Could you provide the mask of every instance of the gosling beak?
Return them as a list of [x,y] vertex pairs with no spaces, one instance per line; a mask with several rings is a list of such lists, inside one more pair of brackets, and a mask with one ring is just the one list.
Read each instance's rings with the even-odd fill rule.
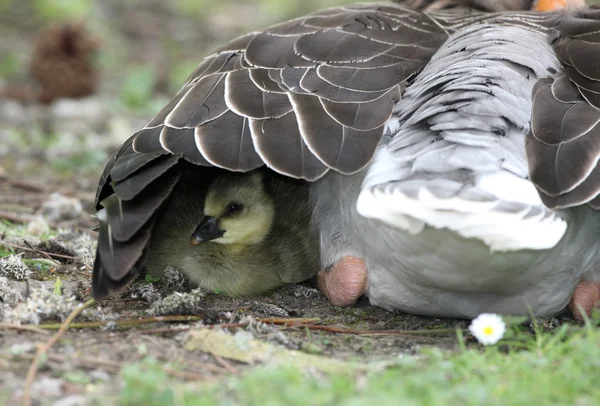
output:
[[190,243],[195,246],[207,241],[209,241],[223,236],[226,231],[219,229],[216,218],[212,216],[205,216],[201,222],[197,227],[193,233],[190,238]]

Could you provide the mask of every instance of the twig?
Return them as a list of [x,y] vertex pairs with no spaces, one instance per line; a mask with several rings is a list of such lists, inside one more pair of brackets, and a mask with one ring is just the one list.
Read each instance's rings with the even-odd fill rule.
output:
[[[6,203],[6,196],[4,196],[0,193],[0,209],[4,212],[13,212],[17,214],[33,215],[35,213],[35,209],[31,206],[36,202],[27,201],[27,206],[22,204],[14,203]],[[0,192],[3,192],[1,189]]]
[[191,327],[187,326],[189,327],[173,328],[168,328],[148,329],[140,330],[139,333],[142,334],[158,334],[173,333],[177,333],[189,331]]
[[[81,261],[81,259],[76,257],[66,255],[50,253],[33,248],[34,247],[30,248],[15,244],[10,243],[0,240],[0,245],[20,250],[31,252],[36,252],[41,254],[45,254],[47,256],[77,261]],[[30,246],[29,242],[26,244]]]
[[3,209],[11,210],[11,205],[16,208],[23,209],[34,210],[31,206],[33,204],[40,205],[46,200],[46,196],[42,195],[38,193],[21,193],[17,194],[11,193],[13,190],[12,188],[4,187],[0,189],[0,192],[4,192],[0,196],[0,204],[2,204]]
[[[61,364],[70,363],[77,365],[83,368],[94,369],[101,367],[106,369],[115,374],[119,372],[123,368],[123,364],[114,361],[110,361],[87,357],[76,356],[78,357],[69,358],[56,354],[46,354],[49,360],[57,362]],[[200,372],[182,371],[175,370],[167,367],[163,367],[162,370],[166,373],[174,377],[178,377],[188,379],[201,380],[199,379],[210,380],[215,379],[211,376]],[[27,354],[18,354],[17,357],[25,359],[34,360],[35,356]],[[223,369],[218,369],[218,373],[223,373]]]
[[[96,328],[103,327],[110,323],[114,323],[118,327],[130,327],[148,324],[166,322],[185,322],[200,321],[204,318],[200,316],[155,316],[157,317],[152,317],[132,319],[127,319],[112,321],[82,322],[78,323],[72,323],[71,328]],[[49,324],[43,324],[39,325],[39,328],[47,330],[54,330],[62,328],[60,323],[51,323]]]
[[12,186],[17,188],[39,192],[51,193],[52,192],[59,192],[63,194],[76,197],[82,200],[93,200],[93,194],[88,192],[79,192],[73,189],[64,186],[54,185],[49,185],[28,181],[14,179],[3,176],[0,176],[0,180]]
[[[73,358],[69,358],[56,354],[46,354],[48,360],[60,363],[62,365],[69,363],[77,365],[84,368],[94,369],[101,367],[106,369],[114,373],[118,373],[122,366],[121,364],[115,362],[79,356]],[[17,358],[31,361],[35,359],[35,355],[23,353],[13,355]]]
[[167,367],[163,367],[162,370],[166,373],[172,376],[192,380],[210,380],[215,378],[205,374],[187,371],[180,371],[172,369]]
[[[100,366],[112,368],[115,373],[120,371],[124,365],[113,361],[109,361],[86,357],[78,357],[68,360],[85,367],[87,363],[89,368],[93,368]],[[165,367],[160,368],[166,373],[174,377],[178,377],[197,380],[204,379],[209,379],[213,378],[205,374],[187,371],[180,371]],[[53,359],[63,362],[67,360],[66,358],[54,355],[50,355],[49,359],[55,358]]]
[[50,334],[48,331],[32,326],[24,325],[17,325],[5,323],[0,323],[0,329],[18,330],[35,332],[41,334],[47,335]]
[[215,324],[204,326],[207,328],[212,328],[210,329],[217,328],[224,328],[222,329],[231,328],[240,328],[247,327],[248,323],[244,322],[246,323],[229,323]]
[[[422,336],[442,334],[455,334],[458,329],[450,328],[445,329],[433,329],[411,330],[398,330],[366,332],[361,333],[358,335],[365,336]],[[467,329],[459,329],[463,332],[467,332]]]
[[37,253],[54,262],[52,258],[48,253],[35,248],[29,242],[25,240],[22,240],[23,244],[24,244],[31,250]]
[[290,326],[293,328],[298,328],[296,327],[306,328],[312,330],[318,330],[334,333],[357,335],[368,333],[368,331],[358,330],[349,329],[331,326],[325,325],[319,325],[307,324],[305,325]]
[[321,323],[321,318],[259,318],[258,321],[269,324],[282,325],[290,327],[294,326],[303,325],[312,325]]
[[2,219],[10,221],[10,222],[23,224],[28,222],[32,220],[33,216],[20,216],[13,213],[4,211],[0,211],[0,219]]
[[111,304],[124,302],[128,302],[139,301],[139,299],[129,298],[124,298],[118,299],[108,299],[103,301],[103,304]]
[[232,365],[230,363],[214,352],[211,352],[211,354],[221,366],[231,373],[234,374],[238,374],[238,370]]
[[191,367],[197,367],[209,370],[216,373],[221,374],[222,374],[228,371],[220,365],[214,365],[210,363],[202,362],[203,363],[196,362],[192,360],[187,360],[186,359],[185,364],[190,366]]
[[23,398],[23,406],[31,406],[31,389],[42,359],[47,353],[53,345],[57,343],[70,326],[73,320],[81,314],[86,309],[95,305],[96,303],[94,299],[90,299],[71,313],[62,324],[59,330],[43,345],[39,346],[33,361],[27,374]]
[[47,186],[41,184],[20,180],[10,179],[4,176],[0,176],[0,180],[1,180],[10,185],[18,188],[40,192],[47,192]]
[[[304,326],[306,321],[316,322],[320,322],[320,319],[316,318],[304,319],[284,319],[262,318],[257,320],[261,322],[290,327]],[[168,328],[146,329],[138,331],[141,334],[153,334],[176,333],[185,332],[190,330],[190,327],[183,327],[179,328]],[[231,328],[246,327],[247,323],[223,323],[221,324],[215,324],[204,326],[207,328]],[[90,327],[101,327],[95,325],[97,322],[89,322],[87,323],[82,323],[74,324],[73,327],[81,328]],[[120,327],[127,326],[134,322],[138,322],[142,320],[136,320],[132,321],[128,320],[123,320],[115,322],[115,324]],[[195,321],[193,320],[165,320],[168,321]],[[171,317],[197,317],[195,316],[168,316]],[[147,322],[153,323],[153,320],[147,320]],[[144,319],[144,324],[146,324],[146,319]],[[44,325],[45,327],[49,325]]]
[[77,364],[83,367],[87,367],[91,369],[95,369],[99,366],[110,369],[116,373],[122,368],[122,365],[116,362],[104,360],[88,357],[79,356],[67,359],[66,357],[61,356],[57,354],[48,354],[48,359],[50,359],[64,364],[68,362]]
[[[318,330],[332,333],[347,334],[363,336],[424,336],[442,334],[454,334],[457,330],[452,328],[444,329],[404,330],[386,330],[376,331],[348,329],[332,326],[316,324],[307,324],[301,323],[307,321],[320,322],[321,320],[317,318],[308,318],[304,319],[300,318],[291,319],[277,318],[259,318],[258,321],[272,324],[281,325],[285,328],[306,328],[312,330]],[[96,328],[103,327],[110,323],[114,323],[116,327],[124,328],[156,323],[169,322],[191,322],[204,320],[203,316],[162,316],[111,321],[83,322],[70,324],[72,328]],[[153,334],[183,332],[190,329],[186,327],[174,329],[151,329],[139,331],[142,334]],[[242,328],[247,326],[247,323],[223,323],[217,324],[207,325],[206,328]],[[38,329],[51,330],[60,329],[62,325],[58,323],[38,325]]]
[[456,333],[456,329],[436,329],[414,330],[388,330],[378,331],[358,330],[348,329],[323,325],[300,325],[292,327],[300,327],[307,328],[311,330],[318,330],[333,333],[348,334],[362,336],[423,336],[441,334],[452,334]]
[[34,252],[38,253],[43,256],[46,260],[50,262],[53,267],[63,270],[67,268],[62,264],[54,260],[48,253],[35,248],[30,243],[23,239],[23,243]]

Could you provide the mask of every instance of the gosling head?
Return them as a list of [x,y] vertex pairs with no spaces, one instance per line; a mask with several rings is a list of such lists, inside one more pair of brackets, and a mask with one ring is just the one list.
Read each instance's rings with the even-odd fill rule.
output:
[[204,217],[191,236],[190,242],[193,246],[209,242],[243,246],[253,245],[263,241],[270,231],[273,223],[274,213],[274,206],[273,199],[266,193],[262,172],[255,172],[248,174],[230,174],[216,178],[208,189],[204,206]]

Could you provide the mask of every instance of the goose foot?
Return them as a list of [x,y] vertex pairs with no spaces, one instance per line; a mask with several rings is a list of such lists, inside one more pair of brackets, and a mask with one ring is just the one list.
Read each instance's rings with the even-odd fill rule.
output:
[[332,304],[336,306],[347,307],[353,306],[360,297],[365,294],[367,287],[367,267],[365,261],[360,258],[351,256],[347,256],[341,258],[338,262],[328,267],[317,274],[317,284],[319,288],[326,296]]
[[579,307],[589,316],[590,316],[594,308],[600,308],[600,281],[582,281],[578,285],[572,298],[569,304],[569,307],[573,314],[575,319],[582,322],[584,319]]

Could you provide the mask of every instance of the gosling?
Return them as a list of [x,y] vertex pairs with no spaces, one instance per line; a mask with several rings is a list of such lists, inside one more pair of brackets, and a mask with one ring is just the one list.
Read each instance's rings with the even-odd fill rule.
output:
[[301,282],[315,276],[319,269],[319,235],[311,223],[311,208],[309,202],[309,187],[305,182],[297,181],[279,175],[267,170],[262,169],[243,174],[219,171],[207,187],[194,187],[194,174],[198,170],[190,170],[181,175],[190,179],[182,179],[154,229],[147,254],[146,272],[158,278],[168,266],[182,270],[191,281],[204,288],[231,296],[240,297],[265,294],[286,284]]

